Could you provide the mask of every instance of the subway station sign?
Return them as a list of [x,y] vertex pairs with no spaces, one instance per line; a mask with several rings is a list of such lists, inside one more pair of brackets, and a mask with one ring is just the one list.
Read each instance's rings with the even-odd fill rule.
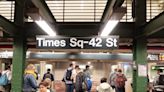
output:
[[115,36],[101,37],[97,36],[93,37],[62,37],[46,36],[36,36],[37,46],[37,48],[44,49],[117,49],[119,45],[118,46],[119,41],[117,40],[119,40],[119,36]]

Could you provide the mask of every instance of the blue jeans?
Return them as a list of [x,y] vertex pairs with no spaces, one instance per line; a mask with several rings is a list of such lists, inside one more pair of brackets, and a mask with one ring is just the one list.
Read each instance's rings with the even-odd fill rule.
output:
[[66,92],[73,92],[73,84],[66,84]]
[[121,87],[121,88],[116,87],[116,92],[125,92],[125,87]]

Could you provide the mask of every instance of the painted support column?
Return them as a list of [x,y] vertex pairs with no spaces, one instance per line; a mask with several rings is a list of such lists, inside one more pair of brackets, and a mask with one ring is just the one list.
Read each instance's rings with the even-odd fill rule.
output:
[[18,28],[17,33],[15,33],[14,39],[13,50],[14,48],[13,55],[13,63],[12,61],[13,65],[12,78],[12,92],[22,92],[23,84],[23,77],[25,65],[26,57],[26,53],[27,47],[25,33],[23,29],[24,21],[24,8],[25,0],[16,0],[15,3],[15,7],[14,22],[18,27],[16,28]]
[[[147,72],[147,51],[146,38],[140,38],[139,40],[138,38],[136,42],[135,40],[135,44],[136,46],[134,48],[135,51],[133,53],[136,58],[135,59],[136,70],[135,68],[133,78],[135,81],[134,83],[133,81],[134,88],[133,92],[146,92],[147,86],[147,74],[144,76],[139,75],[140,73],[141,75],[143,71],[145,71]],[[142,71],[142,68],[140,72],[139,70],[140,70],[138,66],[141,66],[139,65],[144,65],[146,68],[146,70],[144,68]]]
[[15,37],[14,42],[14,46],[13,61],[13,70],[12,74],[13,72],[12,79],[12,92],[22,92],[23,84],[23,78],[24,70],[26,55],[26,40],[21,37]]
[[[136,69],[133,69],[133,92],[146,92],[147,84],[147,78],[146,74],[145,76],[138,75],[143,71],[139,71],[138,65],[142,65],[147,66],[147,46],[146,39],[147,41],[146,37],[140,37],[136,38],[137,35],[141,34],[143,30],[142,27],[146,22],[146,0],[134,0],[135,4],[134,2],[135,10],[134,9],[135,13],[135,28],[134,32],[133,45],[133,54],[134,66],[136,66]],[[147,70],[147,69],[145,70],[146,72]],[[144,69],[142,70],[144,71]]]

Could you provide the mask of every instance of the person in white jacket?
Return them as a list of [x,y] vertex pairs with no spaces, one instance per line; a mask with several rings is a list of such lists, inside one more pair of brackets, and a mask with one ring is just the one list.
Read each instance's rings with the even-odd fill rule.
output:
[[100,82],[102,83],[98,86],[97,86],[96,90],[98,91],[96,92],[110,92],[110,86],[108,82],[107,83],[107,78],[104,77],[103,79],[102,77]]
[[2,72],[2,76],[4,74],[6,74],[8,79],[8,84],[4,86],[5,90],[5,92],[10,92],[11,90],[11,83],[12,75],[11,66],[7,66],[7,69],[6,67],[5,71]]

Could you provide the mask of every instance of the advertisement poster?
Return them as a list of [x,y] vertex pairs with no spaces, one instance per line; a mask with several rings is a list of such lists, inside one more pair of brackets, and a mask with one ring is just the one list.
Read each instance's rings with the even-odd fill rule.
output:
[[147,66],[145,65],[140,65],[139,63],[138,68],[138,76],[141,76],[146,77],[147,75]]

